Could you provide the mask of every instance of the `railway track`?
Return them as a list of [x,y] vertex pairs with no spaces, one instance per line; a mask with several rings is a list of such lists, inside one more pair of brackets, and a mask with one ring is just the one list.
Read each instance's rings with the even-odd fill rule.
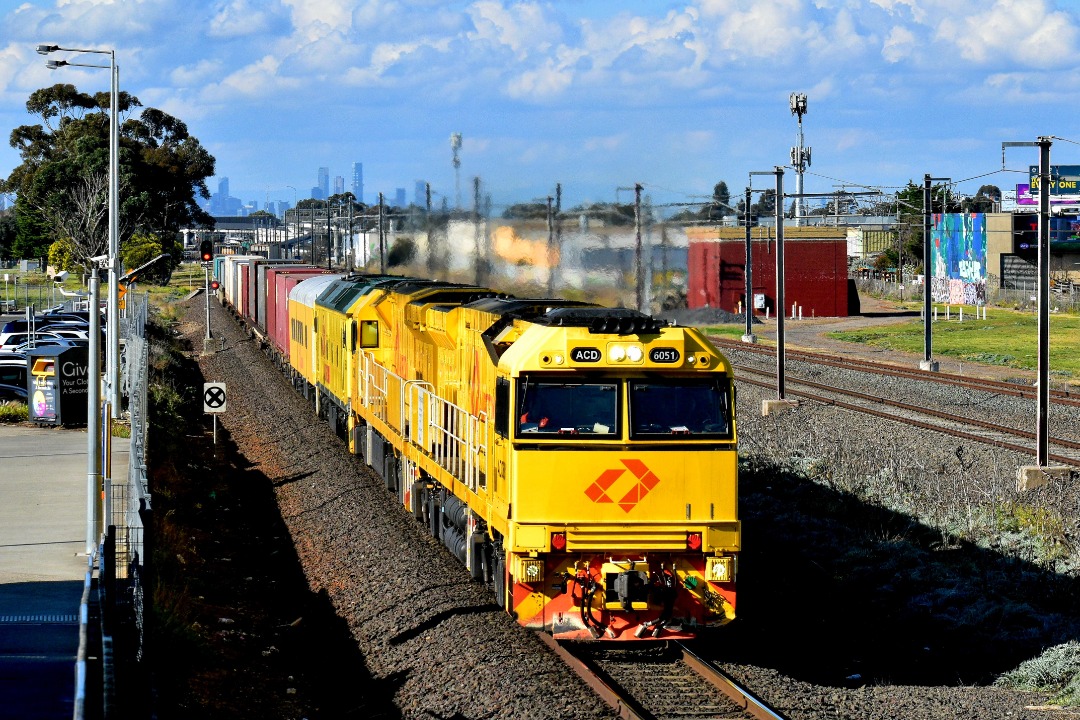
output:
[[770,707],[717,667],[699,657],[685,645],[676,643],[634,648],[587,645],[565,645],[543,633],[542,638],[570,668],[625,720],[656,720],[698,718],[753,718],[757,720],[782,720],[786,717]]
[[[1032,446],[1018,443],[1016,439],[1035,440],[1036,436],[1034,432],[921,406],[915,405],[804,379],[788,374],[786,394],[793,395],[854,411],[904,423],[908,425],[1010,450],[1022,454],[1032,452]],[[1056,452],[1048,455],[1052,461],[1080,467],[1080,442],[1061,438],[1048,438],[1049,446],[1071,450],[1071,453]],[[775,380],[772,372],[743,365],[734,365],[737,380],[765,388],[775,388]],[[930,422],[920,417],[933,418],[942,422]],[[801,386],[809,390],[800,390],[790,385]],[[840,397],[848,398],[856,402],[843,401]],[[976,433],[971,427],[981,431]]]
[[[1035,399],[1038,391],[1034,386],[1004,381],[969,377],[943,372],[933,373],[919,369],[855,358],[839,358],[833,355],[787,348],[784,355],[788,361],[802,361],[824,366],[896,377],[904,377],[963,388],[990,391],[1014,397]],[[710,341],[720,348],[737,350],[760,355],[775,356],[775,346],[745,343],[716,336],[709,336]],[[1051,388],[1049,396],[1052,403],[1080,407],[1080,397],[1076,392]]]

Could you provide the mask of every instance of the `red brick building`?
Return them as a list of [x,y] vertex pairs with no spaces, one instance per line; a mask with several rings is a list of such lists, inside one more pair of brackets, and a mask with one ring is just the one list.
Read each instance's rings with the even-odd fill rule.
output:
[[[793,305],[798,305],[804,317],[827,317],[846,316],[860,312],[853,281],[848,280],[847,244],[846,229],[831,227],[784,227],[785,314],[790,317]],[[688,308],[711,307],[739,313],[740,303],[745,303],[745,228],[688,228],[689,251],[688,260]],[[754,304],[755,314],[764,315],[767,307],[771,315],[776,315],[776,235],[774,227],[756,227],[752,229],[751,253],[753,294],[758,301]]]

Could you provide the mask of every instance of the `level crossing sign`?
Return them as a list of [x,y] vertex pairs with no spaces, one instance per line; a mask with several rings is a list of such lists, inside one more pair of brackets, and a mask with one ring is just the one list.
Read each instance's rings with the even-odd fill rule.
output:
[[203,401],[204,399],[204,413],[224,413],[226,410],[226,384],[222,382],[209,382],[204,384]]

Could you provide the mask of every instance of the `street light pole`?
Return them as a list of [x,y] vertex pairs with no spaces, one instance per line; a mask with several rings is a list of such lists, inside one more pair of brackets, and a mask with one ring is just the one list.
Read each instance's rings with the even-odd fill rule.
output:
[[66,48],[55,45],[40,44],[36,49],[39,54],[48,55],[56,51],[110,55],[109,66],[60,60],[46,60],[46,66],[51,69],[67,66],[102,68],[110,70],[110,128],[109,151],[109,246],[108,272],[109,290],[107,307],[106,348],[106,401],[110,404],[112,418],[118,418],[121,414],[119,383],[119,300],[118,283],[120,262],[119,257],[118,216],[118,126],[118,98],[119,70],[116,64],[114,50]]

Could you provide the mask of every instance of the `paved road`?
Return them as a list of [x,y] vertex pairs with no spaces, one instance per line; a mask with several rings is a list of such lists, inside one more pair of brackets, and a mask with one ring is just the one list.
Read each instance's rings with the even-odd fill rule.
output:
[[[78,613],[86,570],[87,438],[85,430],[0,424],[0,719],[38,720],[73,717],[74,671],[78,642]],[[114,444],[113,475],[127,472],[127,443]]]

